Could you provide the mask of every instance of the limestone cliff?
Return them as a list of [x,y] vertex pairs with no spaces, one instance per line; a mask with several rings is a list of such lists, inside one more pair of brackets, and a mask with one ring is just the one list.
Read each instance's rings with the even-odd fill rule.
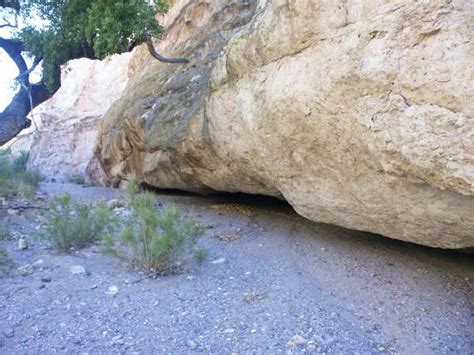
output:
[[[32,133],[33,138],[28,165],[37,170],[47,179],[63,180],[75,175],[85,176],[87,166],[91,164],[96,138],[103,115],[120,96],[127,83],[131,71],[128,64],[133,54],[128,53],[120,55],[115,55],[102,60],[79,59],[70,61],[62,70],[61,87],[52,98],[35,108],[30,115],[39,127],[39,131]],[[101,172],[96,170],[91,171],[98,180],[101,176]],[[25,140],[30,139],[31,134],[25,136]]]
[[177,1],[166,19],[167,33],[160,44],[162,52],[189,56],[190,65],[173,66],[155,62],[141,47],[134,58],[137,71],[128,84],[124,96],[106,113],[95,152],[111,184],[133,176],[152,186],[202,192],[219,191],[237,191],[275,196],[286,199],[300,214],[312,220],[381,234],[393,238],[444,248],[474,247],[474,65],[474,44],[471,26],[474,20],[474,4],[468,0],[443,1],[377,0],[247,0]]

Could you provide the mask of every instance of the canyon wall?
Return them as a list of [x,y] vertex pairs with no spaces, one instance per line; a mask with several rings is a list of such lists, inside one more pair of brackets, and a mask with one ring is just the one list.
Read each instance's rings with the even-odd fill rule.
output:
[[[40,130],[24,135],[14,146],[16,150],[24,146],[28,149],[28,144],[21,144],[31,141],[30,155],[28,163],[29,167],[39,171],[46,179],[65,180],[73,176],[80,176],[85,177],[87,166],[96,166],[88,173],[100,180],[102,173],[98,165],[92,161],[95,143],[101,120],[105,113],[120,96],[126,86],[131,72],[129,65],[133,53],[127,53],[120,55],[113,55],[101,61],[84,58],[70,61],[62,68],[61,87],[52,97],[34,109],[30,115]],[[33,124],[30,130],[37,128]]]

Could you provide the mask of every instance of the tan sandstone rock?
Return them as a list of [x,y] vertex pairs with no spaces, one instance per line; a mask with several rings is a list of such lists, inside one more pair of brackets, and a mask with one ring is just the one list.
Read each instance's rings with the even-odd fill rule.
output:
[[[28,164],[31,168],[37,169],[42,175],[49,179],[64,180],[71,176],[84,176],[87,167],[91,162],[95,143],[101,120],[104,114],[121,95],[127,83],[130,72],[129,63],[132,53],[126,53],[119,55],[114,55],[103,60],[78,59],[68,62],[62,70],[61,86],[53,97],[34,109],[31,115],[39,127],[39,132],[34,132]],[[97,175],[98,180],[102,172],[93,170],[89,173]]]
[[138,70],[131,80],[124,95],[104,117],[96,153],[111,184],[132,176],[153,186],[203,192],[216,191],[237,191],[270,195],[286,199],[300,214],[312,220],[380,234],[393,238],[441,248],[474,248],[474,65],[474,38],[470,26],[474,20],[474,4],[467,0],[441,1],[380,0],[214,1],[178,1],[172,11],[175,16],[160,46],[165,53],[189,55],[191,65],[171,66],[152,61],[142,48],[134,58]]

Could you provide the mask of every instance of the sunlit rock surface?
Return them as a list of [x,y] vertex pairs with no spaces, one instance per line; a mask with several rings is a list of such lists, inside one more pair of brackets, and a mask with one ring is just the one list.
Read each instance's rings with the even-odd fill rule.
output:
[[[86,168],[91,162],[96,138],[101,120],[104,114],[121,95],[126,86],[131,72],[129,65],[132,53],[128,53],[120,55],[114,55],[103,60],[78,59],[68,62],[62,70],[61,88],[50,99],[34,109],[31,115],[39,127],[39,131],[34,133],[28,166],[37,170],[47,179],[64,180],[72,176],[85,176]],[[102,176],[100,171],[94,171],[95,175]]]
[[168,30],[159,47],[165,54],[186,55],[192,60],[190,65],[169,65],[153,61],[142,47],[134,57],[136,72],[130,80],[123,96],[107,113],[101,127],[96,154],[106,174],[106,182],[115,185],[131,177],[153,186],[202,192],[223,191],[263,194],[284,198],[302,215],[312,220],[380,234],[393,238],[441,248],[474,248],[474,91],[473,40],[474,2],[461,0],[449,1],[318,0],[202,1],[176,1],[167,21]]

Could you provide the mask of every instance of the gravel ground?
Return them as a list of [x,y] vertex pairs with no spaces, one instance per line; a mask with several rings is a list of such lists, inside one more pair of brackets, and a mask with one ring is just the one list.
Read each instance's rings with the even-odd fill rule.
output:
[[[218,354],[237,353],[405,353],[409,354],[444,353],[470,354],[474,351],[473,295],[474,263],[472,256],[422,247],[373,235],[310,222],[299,217],[287,206],[271,199],[252,199],[252,204],[244,204],[239,197],[200,197],[181,195],[157,194],[158,201],[176,203],[201,222],[212,226],[198,244],[209,250],[209,258],[201,265],[190,265],[183,274],[153,279],[129,269],[119,260],[101,253],[97,245],[72,255],[59,255],[32,237],[27,237],[28,250],[18,251],[18,241],[11,239],[0,241],[0,246],[8,250],[16,270],[25,265],[32,265],[26,277],[13,272],[11,276],[0,278],[0,354],[35,353],[214,353]],[[68,191],[77,199],[88,201],[102,197],[107,199],[119,197],[121,191],[102,188],[50,183],[42,185],[41,190],[51,195]],[[38,224],[35,210],[27,210],[22,215],[13,217],[16,229],[28,236]],[[73,274],[70,266],[83,266],[85,273]]]

